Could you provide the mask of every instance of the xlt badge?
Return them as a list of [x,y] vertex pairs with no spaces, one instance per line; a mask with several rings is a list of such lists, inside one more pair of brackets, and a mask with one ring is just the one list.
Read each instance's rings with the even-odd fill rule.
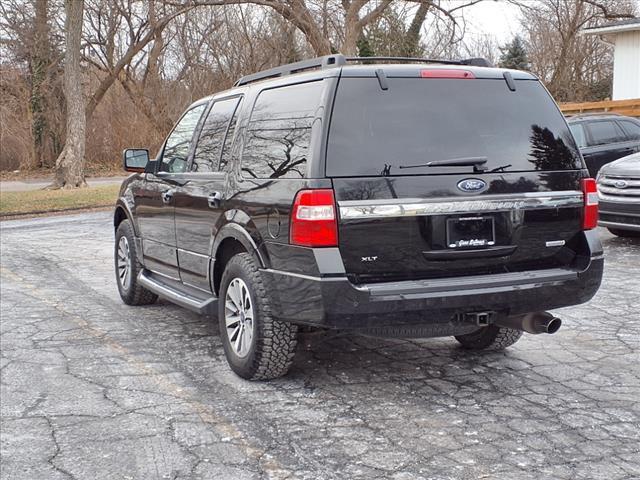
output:
[[378,258],[378,256],[363,256],[365,257],[361,257],[361,261],[364,262],[372,262],[377,260]]

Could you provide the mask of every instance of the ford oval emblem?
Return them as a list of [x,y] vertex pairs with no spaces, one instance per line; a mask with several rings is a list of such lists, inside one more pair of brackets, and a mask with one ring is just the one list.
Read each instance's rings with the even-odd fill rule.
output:
[[465,179],[461,181],[457,184],[457,188],[464,192],[472,193],[476,193],[481,191],[485,189],[487,185],[485,181],[480,179],[472,178],[470,179]]
[[616,180],[614,184],[616,188],[623,189],[627,187],[628,186],[628,182],[624,180]]

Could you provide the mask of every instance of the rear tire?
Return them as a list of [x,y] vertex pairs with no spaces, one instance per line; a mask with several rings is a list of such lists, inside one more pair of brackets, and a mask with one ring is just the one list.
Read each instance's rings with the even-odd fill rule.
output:
[[612,228],[608,228],[609,231],[613,234],[619,237],[630,237],[632,238],[636,237],[640,237],[640,232],[638,231],[627,230]]
[[119,225],[116,231],[115,239],[114,264],[117,284],[120,295],[125,304],[135,306],[152,304],[157,300],[158,296],[138,284],[138,274],[144,268],[138,261],[134,232],[129,220],[124,220]]
[[218,316],[222,342],[227,360],[232,370],[240,377],[251,380],[263,380],[272,379],[285,375],[288,371],[294,358],[297,342],[297,325],[281,321],[273,317],[270,298],[260,272],[251,256],[246,252],[234,256],[226,266],[221,279]]
[[523,331],[492,325],[481,328],[474,332],[467,334],[453,337],[466,349],[473,350],[488,350],[497,351],[506,349],[517,342],[522,337]]

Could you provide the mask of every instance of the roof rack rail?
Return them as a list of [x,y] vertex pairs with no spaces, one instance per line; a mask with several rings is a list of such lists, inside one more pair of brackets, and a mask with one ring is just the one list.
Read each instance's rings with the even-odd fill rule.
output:
[[323,69],[343,65],[346,63],[344,55],[337,54],[335,55],[330,55],[288,64],[241,77],[233,86],[239,86],[270,78],[275,78],[300,72],[313,69]]
[[407,57],[347,57],[341,54],[334,54],[284,65],[252,74],[244,76],[235,82],[234,86],[240,86],[266,79],[284,76],[302,72],[307,70],[332,68],[345,65],[349,62],[370,63],[380,63],[384,62],[403,63],[426,63],[452,65],[464,65],[486,67],[494,66],[487,60],[483,58],[474,58],[462,60],[447,60]]

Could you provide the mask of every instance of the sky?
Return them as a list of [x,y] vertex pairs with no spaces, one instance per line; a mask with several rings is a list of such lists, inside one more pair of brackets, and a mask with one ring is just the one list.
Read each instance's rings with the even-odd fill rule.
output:
[[[499,0],[487,0],[466,8],[464,12],[467,28],[467,34],[474,35],[491,35],[495,37],[499,44],[503,45],[512,39],[519,29],[518,18],[519,8],[511,3]],[[455,5],[455,0],[449,3]]]

